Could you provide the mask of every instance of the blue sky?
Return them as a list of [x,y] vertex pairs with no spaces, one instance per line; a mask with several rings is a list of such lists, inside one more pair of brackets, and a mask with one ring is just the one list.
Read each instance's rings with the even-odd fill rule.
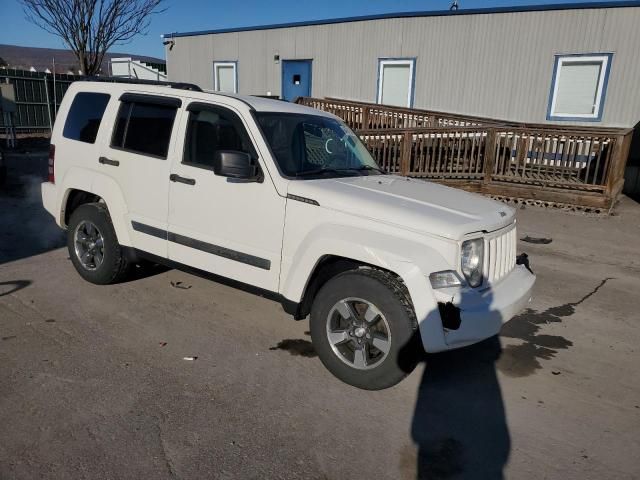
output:
[[[162,33],[192,31],[300,21],[404,11],[433,10],[448,9],[451,0],[324,0],[320,1],[298,0],[236,0],[230,3],[232,7],[221,7],[222,3],[214,0],[166,0],[167,12],[154,16],[147,35],[138,37],[128,44],[114,47],[115,52],[154,56],[163,58],[164,51],[160,37]],[[40,47],[65,48],[60,39],[43,31],[26,21],[21,7],[16,0],[0,0],[0,16],[2,20],[2,29],[0,29],[0,43]],[[459,0],[460,8],[471,8],[558,3],[572,3],[572,0]],[[573,3],[585,3],[590,0],[573,0]]]

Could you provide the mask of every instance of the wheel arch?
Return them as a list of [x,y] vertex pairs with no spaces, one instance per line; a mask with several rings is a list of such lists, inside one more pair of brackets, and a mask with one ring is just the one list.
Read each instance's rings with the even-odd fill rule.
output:
[[304,319],[309,315],[314,298],[320,289],[330,280],[338,275],[347,271],[356,270],[360,268],[370,268],[384,271],[396,277],[403,283],[402,278],[394,272],[363,261],[337,255],[327,254],[319,258],[310,275],[303,290],[302,297],[297,307],[294,317],[298,320]]
[[[446,348],[438,306],[428,276],[432,272],[451,269],[451,260],[447,261],[437,246],[428,242],[387,233],[367,231],[336,224],[321,226],[296,243],[297,249],[292,256],[283,256],[281,276],[280,293],[287,301],[299,304],[294,316],[298,319],[305,318],[316,294],[324,283],[334,276],[349,269],[368,267],[388,272],[399,278],[407,289],[416,316],[425,351],[438,351]],[[448,246],[444,240],[441,248],[449,248],[448,256],[454,256],[456,247],[454,243]]]
[[75,188],[71,188],[66,191],[61,213],[62,224],[66,228],[68,227],[70,218],[74,211],[83,204],[100,202],[102,199],[99,195],[83,190]]
[[101,174],[95,174],[88,178],[80,172],[73,172],[65,177],[63,198],[61,202],[60,217],[60,223],[63,228],[67,227],[69,219],[74,210],[85,203],[101,202],[105,204],[120,245],[131,246],[130,238],[125,217],[128,211],[122,191],[113,179]]

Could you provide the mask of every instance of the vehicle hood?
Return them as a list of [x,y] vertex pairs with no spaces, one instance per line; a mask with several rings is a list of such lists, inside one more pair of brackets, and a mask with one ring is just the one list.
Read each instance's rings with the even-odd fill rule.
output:
[[410,230],[457,240],[470,233],[483,231],[488,232],[499,229],[513,222],[515,217],[515,210],[503,204],[475,194],[426,181],[391,175],[371,175],[363,176],[297,181],[291,181],[288,188],[288,194],[303,197],[317,201],[322,207],[382,222]]

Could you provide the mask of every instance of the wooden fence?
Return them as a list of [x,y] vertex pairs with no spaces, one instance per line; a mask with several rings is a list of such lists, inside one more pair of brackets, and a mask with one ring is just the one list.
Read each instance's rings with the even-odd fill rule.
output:
[[[632,129],[589,128],[508,123],[501,124],[493,120],[431,112],[363,104],[360,110],[355,109],[356,103],[330,100],[325,101],[305,98],[300,103],[336,113],[355,129],[381,167],[392,173],[433,180],[469,190],[505,197],[532,199],[602,209],[611,209],[624,184],[624,169],[628,155],[632,133]],[[387,127],[394,118],[397,126],[421,122],[427,126]]]

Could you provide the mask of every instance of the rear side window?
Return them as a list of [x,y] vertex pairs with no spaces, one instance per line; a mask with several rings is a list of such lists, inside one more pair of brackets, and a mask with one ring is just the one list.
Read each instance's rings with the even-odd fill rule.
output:
[[66,138],[92,144],[95,142],[101,121],[108,103],[111,95],[100,93],[80,92],[75,96],[66,119],[62,135]]
[[121,105],[116,122],[111,147],[119,148],[137,153],[155,156],[161,158],[166,158],[177,108],[172,106],[123,101]]

